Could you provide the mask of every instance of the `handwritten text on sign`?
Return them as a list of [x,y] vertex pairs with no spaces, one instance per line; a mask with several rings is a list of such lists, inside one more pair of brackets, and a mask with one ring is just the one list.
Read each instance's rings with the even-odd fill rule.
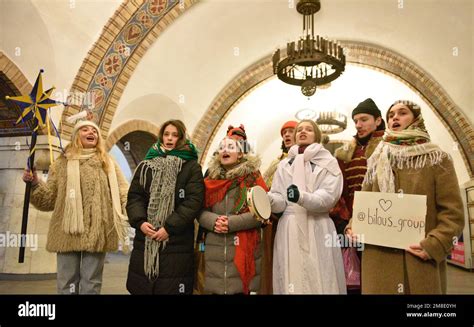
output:
[[352,222],[352,229],[354,234],[364,234],[364,243],[395,248],[406,249],[411,245],[417,244],[425,238],[426,200],[426,195],[418,195],[391,193],[369,192],[355,192]]

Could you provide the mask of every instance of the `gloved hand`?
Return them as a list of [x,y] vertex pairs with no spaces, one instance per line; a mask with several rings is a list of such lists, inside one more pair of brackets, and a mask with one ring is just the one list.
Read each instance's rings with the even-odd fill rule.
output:
[[296,203],[298,202],[300,195],[300,193],[297,186],[293,184],[287,188],[287,196],[289,201]]

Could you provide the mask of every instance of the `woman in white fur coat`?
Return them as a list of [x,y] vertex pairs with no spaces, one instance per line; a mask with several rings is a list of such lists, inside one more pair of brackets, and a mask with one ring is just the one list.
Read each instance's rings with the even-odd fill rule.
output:
[[335,226],[328,213],[338,200],[342,192],[343,182],[341,171],[335,158],[320,144],[321,138],[321,133],[316,123],[310,120],[303,120],[297,125],[295,136],[296,145],[291,147],[287,158],[281,161],[275,174],[269,195],[273,213],[284,213],[279,220],[274,245],[273,268],[273,294],[346,294],[346,287],[342,255],[341,250],[337,242]]
[[105,151],[99,127],[91,121],[80,121],[74,128],[70,144],[65,148],[65,152],[51,165],[47,182],[39,181],[36,172],[24,171],[23,180],[32,182],[31,203],[40,211],[53,211],[48,232],[46,250],[57,253],[57,286],[59,294],[100,294],[106,252],[118,250],[119,240],[126,247],[128,243],[128,225],[124,210],[127,197],[128,185],[119,167]]

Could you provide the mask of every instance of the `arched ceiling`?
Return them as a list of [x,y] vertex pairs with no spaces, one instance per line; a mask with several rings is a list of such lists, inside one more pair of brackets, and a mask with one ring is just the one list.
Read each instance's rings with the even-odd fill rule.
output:
[[[301,17],[291,5],[297,1],[277,0],[251,0],[245,1],[205,0],[199,2],[189,9],[165,31],[146,53],[130,80],[119,104],[120,109],[136,98],[151,93],[163,94],[181,105],[186,115],[186,124],[192,130],[217,93],[239,72],[273,50],[300,35],[301,31]],[[473,26],[474,6],[471,0],[442,1],[344,0],[322,1],[322,10],[315,15],[316,33],[332,38],[358,40],[376,44],[393,49],[419,65],[427,71],[443,86],[472,122],[474,110],[473,90],[473,67],[469,64],[473,58]],[[122,1],[118,0],[96,1],[81,0],[69,1],[47,1],[33,0],[25,1],[3,0],[1,26],[3,31],[1,47],[9,57],[15,61],[30,81],[34,80],[39,67],[46,69],[45,84],[54,84],[58,90],[69,89],[77,71],[91,46],[97,39],[103,27]],[[18,46],[21,50],[20,56],[15,54]]]
[[[246,128],[248,139],[256,153],[262,157],[262,171],[281,153],[281,147],[280,127],[286,120],[297,120],[295,113],[301,109],[311,109],[318,113],[324,111],[335,111],[348,116],[347,130],[330,136],[331,141],[342,141],[351,139],[357,132],[351,118],[351,112],[358,103],[369,97],[373,99],[380,109],[384,119],[387,110],[394,100],[400,99],[413,101],[421,106],[423,116],[432,141],[453,156],[458,179],[462,184],[470,179],[469,172],[462,156],[461,148],[454,137],[444,128],[439,115],[432,111],[430,106],[420,95],[415,92],[405,83],[387,74],[361,66],[350,64],[346,68],[344,76],[333,82],[330,88],[317,90],[315,95],[310,98],[302,97],[298,87],[290,87],[273,77],[259,84],[228,113],[211,139],[207,155],[203,161],[203,166],[207,167],[211,154],[216,150],[227,129],[230,124],[236,126],[243,123]],[[268,126],[277,126],[269,129]]]
[[[296,10],[288,7],[289,1],[202,1],[194,5],[167,29],[147,52],[133,74],[120,100],[119,109],[140,95],[156,92],[166,95],[175,101],[184,100],[180,105],[187,114],[185,124],[192,130],[215,96],[241,71],[287,41],[295,39],[301,32],[301,17]],[[404,1],[404,8],[398,8],[399,2],[390,0],[366,1],[331,0],[322,2],[322,8],[315,18],[316,29],[319,34],[337,39],[357,40],[377,44],[400,53],[427,71],[438,81],[472,121],[474,116],[473,87],[473,69],[470,64],[473,58],[472,27],[473,5],[471,1]],[[458,49],[457,56],[453,55],[454,46]]]
[[131,120],[139,118],[139,119],[147,121],[159,127],[164,121],[171,119],[178,119],[185,120],[185,115],[178,103],[167,97],[159,94],[151,93],[136,98],[125,106],[116,111],[111,127],[111,131],[115,130],[118,126]]
[[[142,114],[136,105],[151,95],[158,95],[178,105],[188,128],[191,133],[215,98],[241,71],[269,54],[277,47],[297,38],[301,32],[301,17],[291,5],[297,1],[279,0],[258,0],[236,1],[212,0],[199,2],[187,10],[166,29],[146,52],[131,76],[118,104],[115,120],[127,114],[127,118],[139,118]],[[394,50],[424,69],[442,86],[472,124],[474,120],[473,80],[474,4],[469,0],[396,1],[390,0],[322,0],[322,8],[315,18],[317,34],[331,38],[366,42]],[[103,27],[123,1],[90,1],[86,0],[64,1],[24,1],[2,0],[0,27],[3,31],[0,47],[17,65],[30,81],[34,81],[39,68],[45,68],[45,85],[55,85],[58,90],[69,89],[88,51],[99,36]],[[279,130],[280,119],[273,117],[262,129]],[[148,115],[153,115],[153,102],[150,97]],[[60,110],[53,110],[57,122]],[[112,121],[112,127],[123,123]],[[136,117],[130,116],[136,109]],[[444,127],[440,124],[435,129]]]
[[[123,1],[119,0],[93,1],[85,0],[51,1],[33,0],[2,0],[0,4],[0,48],[20,69],[29,81],[33,84],[40,68],[44,68],[43,82],[46,87],[56,86],[55,97],[63,101],[67,100],[67,92],[70,88],[78,70],[92,45],[97,39],[108,20]],[[55,122],[59,122],[63,106],[55,107],[52,111]]]

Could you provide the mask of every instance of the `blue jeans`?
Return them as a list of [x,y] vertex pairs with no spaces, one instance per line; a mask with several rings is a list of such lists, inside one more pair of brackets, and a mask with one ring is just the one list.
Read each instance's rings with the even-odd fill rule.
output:
[[64,253],[57,253],[57,282],[58,294],[100,294],[102,283],[102,277],[106,253],[74,252],[66,252]]

